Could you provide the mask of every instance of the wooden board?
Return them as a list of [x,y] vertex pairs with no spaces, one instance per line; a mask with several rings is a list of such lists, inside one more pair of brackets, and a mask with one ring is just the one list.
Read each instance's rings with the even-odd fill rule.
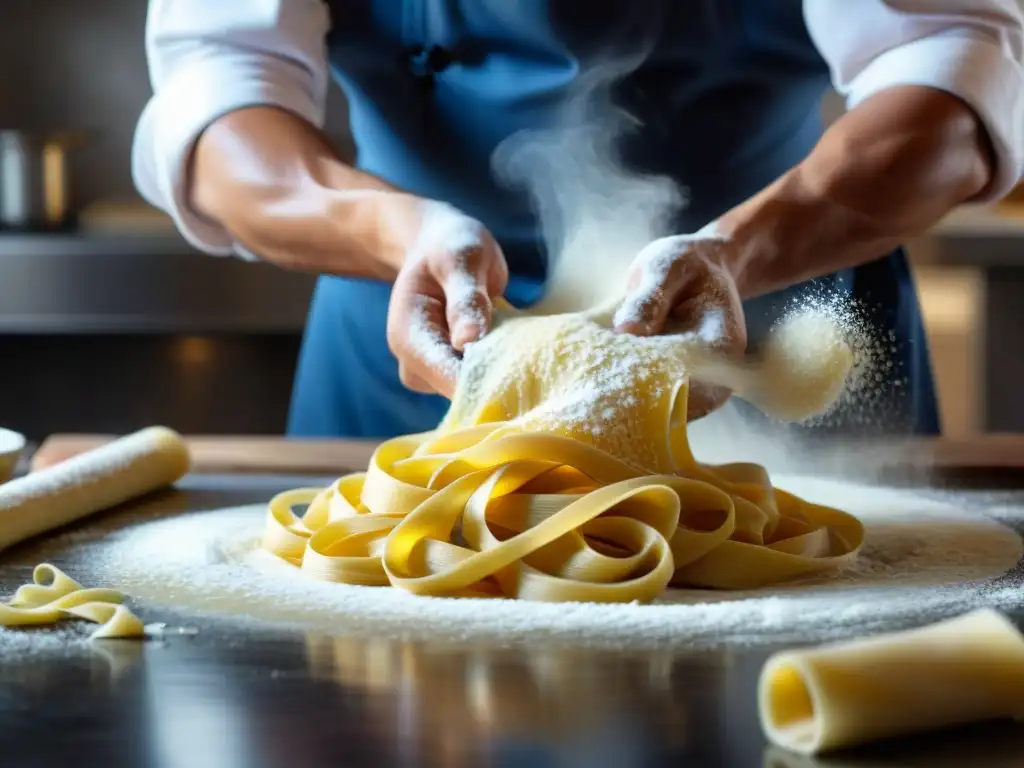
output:
[[[220,436],[193,436],[186,438],[193,454],[194,470],[203,473],[254,473],[341,474],[365,469],[376,443],[369,441],[339,440],[295,440],[278,437]],[[823,451],[842,448],[844,453],[851,456],[850,449],[855,447],[857,456],[879,465],[974,470],[1002,470],[1024,468],[1024,434],[995,434],[968,438],[913,439],[898,441],[872,442],[855,441],[822,447]],[[33,458],[32,469],[48,466],[112,440],[113,436],[57,434],[45,440]]]
[[[904,450],[909,453],[911,463],[925,464],[954,469],[1024,469],[1024,434],[989,434],[969,438],[917,440],[909,442]],[[915,460],[915,449],[920,449],[920,458]]]

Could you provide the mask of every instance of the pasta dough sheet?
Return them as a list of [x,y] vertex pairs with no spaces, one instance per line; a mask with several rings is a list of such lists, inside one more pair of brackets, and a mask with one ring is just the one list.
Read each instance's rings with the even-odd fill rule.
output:
[[856,746],[876,740],[978,721],[1024,715],[1024,637],[1006,617],[992,609],[983,609],[927,627],[811,649],[783,652],[768,659],[761,673],[759,692],[759,713],[765,733],[773,743],[799,753],[812,754]]
[[[756,588],[841,567],[855,558],[865,536],[861,522],[843,511],[804,501],[773,486],[764,468],[754,464],[704,465],[694,458],[685,435],[689,368],[710,358],[707,342],[692,334],[640,338],[613,332],[610,314],[598,312],[539,317],[512,314],[501,318],[493,331],[466,351],[451,409],[436,432],[388,440],[374,453],[368,472],[343,477],[327,489],[299,489],[276,496],[270,504],[262,547],[317,579],[366,586],[391,586],[420,595],[508,597],[541,601],[650,602],[670,585],[725,589]],[[814,413],[839,394],[850,351],[830,340],[831,355],[789,355],[802,363],[783,368],[816,385],[818,396],[805,396],[807,413]],[[294,509],[309,505],[301,519]],[[779,367],[764,369],[777,378]]]

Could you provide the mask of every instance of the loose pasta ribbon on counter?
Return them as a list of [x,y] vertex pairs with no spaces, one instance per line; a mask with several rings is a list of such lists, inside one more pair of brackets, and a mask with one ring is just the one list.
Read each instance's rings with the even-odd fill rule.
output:
[[36,566],[33,572],[33,582],[20,587],[10,601],[0,604],[0,627],[17,627],[51,625],[65,618],[79,618],[101,625],[90,635],[90,639],[139,638],[145,635],[143,624],[123,603],[124,594],[116,590],[101,588],[86,588],[52,565],[44,563]]

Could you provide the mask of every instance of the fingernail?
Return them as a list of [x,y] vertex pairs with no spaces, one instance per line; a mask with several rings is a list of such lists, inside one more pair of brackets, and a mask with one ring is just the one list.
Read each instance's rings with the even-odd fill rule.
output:
[[480,329],[477,323],[463,320],[458,322],[452,335],[452,344],[455,348],[460,349],[466,344],[476,340],[479,335]]

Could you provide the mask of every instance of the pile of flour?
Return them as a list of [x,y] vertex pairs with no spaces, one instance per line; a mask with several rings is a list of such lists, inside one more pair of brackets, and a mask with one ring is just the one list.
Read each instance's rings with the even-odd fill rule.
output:
[[[317,581],[257,548],[266,509],[260,505],[197,513],[129,526],[91,540],[79,533],[74,542],[87,571],[72,574],[85,583],[120,588],[147,608],[147,619],[160,620],[162,610],[170,614],[215,613],[267,626],[282,626],[338,634],[376,634],[405,639],[480,639],[509,644],[528,641],[639,648],[719,644],[750,645],[799,639],[817,641],[898,626],[920,624],[980,606],[1009,607],[1020,605],[1023,591],[1013,572],[1022,554],[1021,537],[1009,527],[961,505],[924,498],[911,492],[782,476],[777,484],[813,501],[838,503],[865,521],[868,534],[861,556],[849,570],[829,577],[752,592],[670,591],[656,604],[548,604],[523,601],[418,597],[390,588],[350,586]],[[1024,528],[1024,510],[1004,509],[1005,523]],[[60,549],[60,538],[47,546]]]

